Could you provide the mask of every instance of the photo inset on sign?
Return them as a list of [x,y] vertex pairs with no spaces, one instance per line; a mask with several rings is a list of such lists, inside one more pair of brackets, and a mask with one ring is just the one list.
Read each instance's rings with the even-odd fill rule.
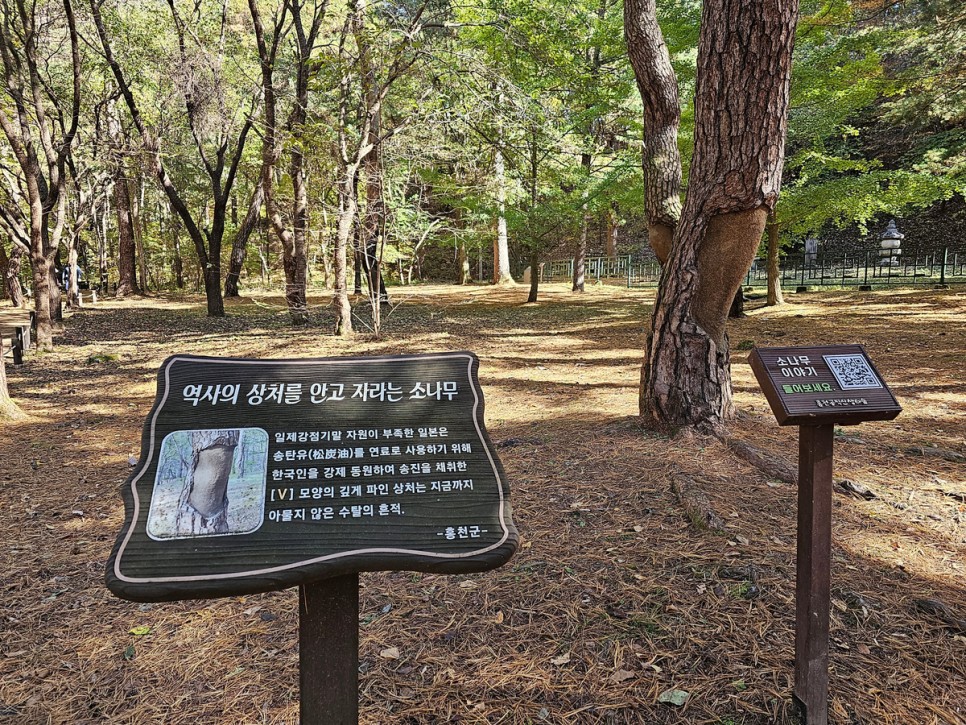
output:
[[166,436],[161,445],[158,467],[147,524],[148,537],[157,540],[244,534],[252,533],[261,526],[263,520],[268,452],[268,433],[260,428],[223,429],[176,431]]

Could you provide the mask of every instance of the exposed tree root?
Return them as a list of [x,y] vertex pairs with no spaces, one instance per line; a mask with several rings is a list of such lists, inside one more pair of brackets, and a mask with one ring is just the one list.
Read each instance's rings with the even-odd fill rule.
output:
[[717,433],[718,439],[723,443],[737,456],[758,468],[771,477],[790,484],[797,484],[798,476],[796,468],[783,459],[770,457],[756,447],[742,441]]
[[695,527],[719,533],[724,532],[724,521],[714,510],[708,498],[697,481],[680,471],[675,470],[671,475],[671,490],[682,506],[687,516]]

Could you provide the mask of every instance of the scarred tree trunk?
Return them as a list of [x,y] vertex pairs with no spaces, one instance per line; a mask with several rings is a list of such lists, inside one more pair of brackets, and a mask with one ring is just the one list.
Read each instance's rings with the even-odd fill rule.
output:
[[207,430],[190,432],[193,455],[179,501],[176,529],[180,535],[202,535],[227,533],[229,529],[227,514],[229,501],[227,492],[235,451],[239,443],[240,433],[237,429],[225,430]]
[[686,200],[657,297],[642,375],[640,406],[642,417],[652,426],[672,430],[687,426],[714,428],[734,416],[726,326],[728,309],[758,247],[768,214],[778,200],[788,109],[790,68],[798,0],[707,0],[703,7],[695,101],[695,145]]
[[768,306],[784,305],[784,300],[781,285],[781,275],[779,254],[780,250],[779,241],[779,228],[774,208],[769,214],[767,228],[767,280],[768,284],[767,301]]
[[643,103],[644,127],[644,150],[642,159],[645,188],[645,211],[648,221],[649,242],[662,266],[669,257],[674,233],[681,214],[680,198],[682,169],[678,140],[680,120],[680,107],[677,80],[671,65],[670,56],[657,20],[655,0],[624,0],[625,30],[629,56]]

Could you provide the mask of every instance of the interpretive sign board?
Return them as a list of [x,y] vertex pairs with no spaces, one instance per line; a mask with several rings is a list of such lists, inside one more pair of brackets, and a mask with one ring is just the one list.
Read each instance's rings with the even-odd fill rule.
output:
[[838,345],[820,347],[756,348],[750,354],[749,363],[780,425],[818,425],[829,423],[846,425],[869,421],[895,419],[902,409],[879,374],[861,345]]
[[177,355],[166,360],[159,371],[156,401],[144,426],[140,461],[122,489],[126,519],[107,566],[106,581],[114,595],[137,601],[162,601],[264,592],[362,571],[393,570],[462,573],[494,569],[510,559],[518,544],[502,467],[484,427],[484,401],[478,381],[478,359],[469,351],[411,356],[285,360],[258,360]]

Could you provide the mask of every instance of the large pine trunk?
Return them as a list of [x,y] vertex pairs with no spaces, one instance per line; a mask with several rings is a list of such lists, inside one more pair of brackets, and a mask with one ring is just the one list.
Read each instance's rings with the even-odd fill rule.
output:
[[714,428],[734,417],[726,323],[728,310],[759,245],[769,210],[775,206],[780,186],[788,108],[790,68],[798,1],[707,0],[703,7],[695,101],[695,144],[687,195],[657,296],[642,377],[640,409],[647,424],[672,431],[684,427]]

